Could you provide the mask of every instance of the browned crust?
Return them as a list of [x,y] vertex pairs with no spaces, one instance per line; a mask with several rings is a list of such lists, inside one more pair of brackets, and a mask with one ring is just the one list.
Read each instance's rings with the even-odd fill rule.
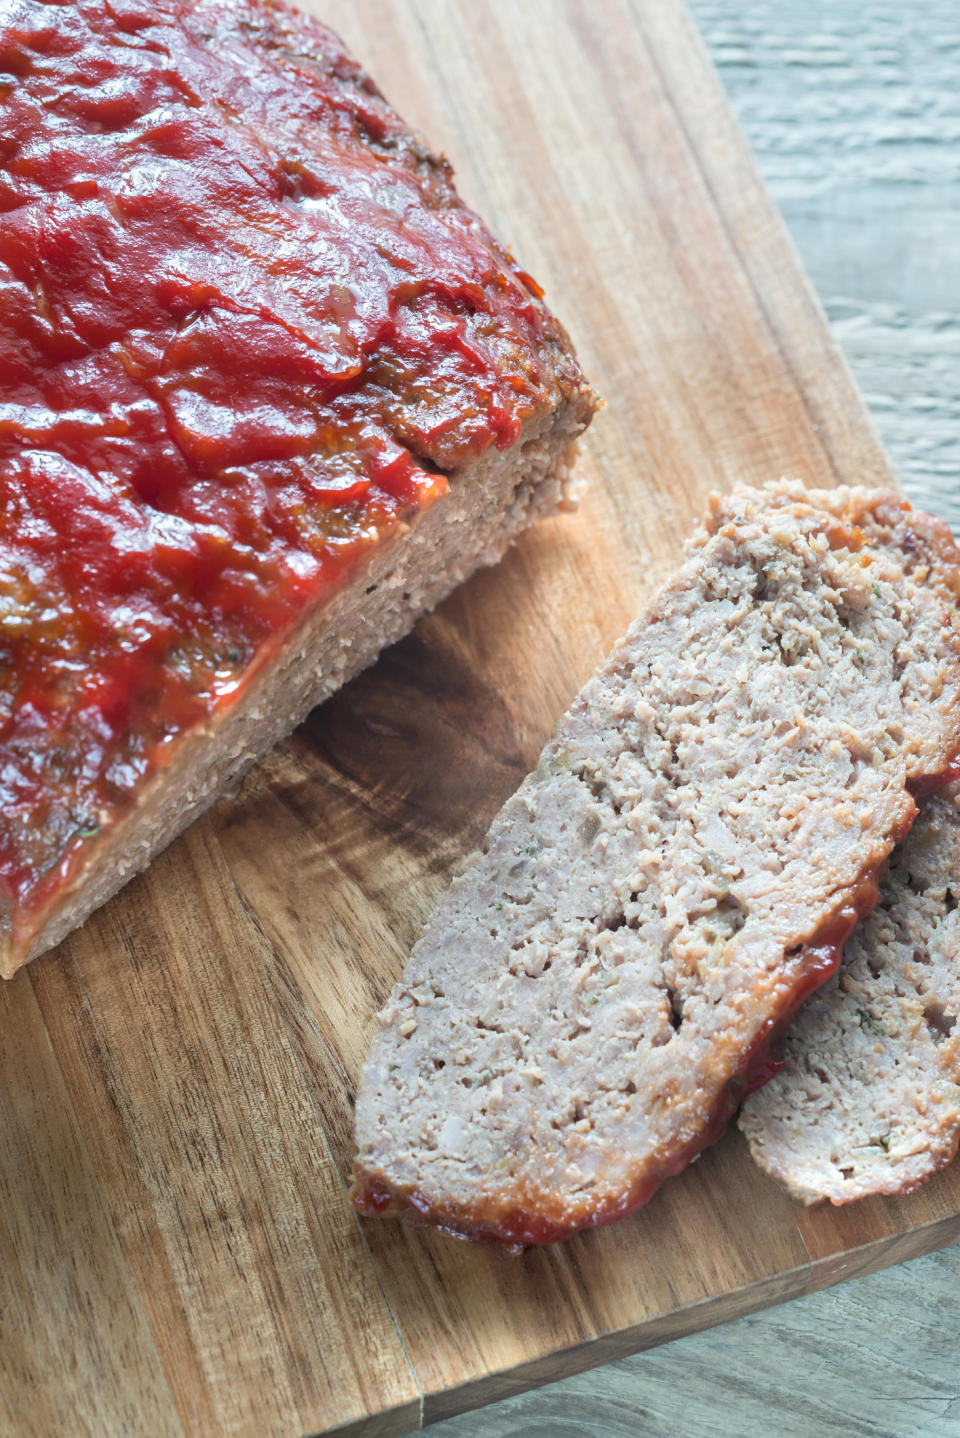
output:
[[[864,867],[858,879],[813,934],[806,939],[776,1011],[768,1017],[743,1050],[733,1071],[721,1077],[712,1108],[699,1130],[684,1144],[653,1156],[623,1193],[596,1203],[567,1204],[552,1213],[544,1213],[543,1194],[534,1195],[521,1187],[489,1194],[471,1204],[432,1204],[418,1188],[393,1186],[381,1170],[371,1170],[355,1162],[350,1198],[355,1211],[368,1217],[400,1216],[415,1226],[430,1226],[459,1239],[496,1242],[518,1252],[525,1246],[560,1241],[581,1230],[613,1223],[646,1205],[665,1180],[681,1172],[695,1156],[721,1136],[746,1094],[761,1085],[770,1074],[770,1048],[801,1003],[835,973],[841,961],[843,944],[857,922],[877,904],[880,895],[878,879],[887,855],[881,861]],[[902,824],[889,837],[887,854],[905,837],[916,815],[916,805],[911,805]]]
[[[621,1194],[604,1194],[555,1204],[530,1184],[499,1187],[468,1203],[432,1202],[417,1187],[393,1184],[380,1168],[355,1165],[352,1201],[358,1212],[369,1215],[397,1214],[418,1225],[428,1224],[461,1238],[492,1240],[514,1247],[562,1239],[575,1231],[611,1222],[644,1205],[665,1179],[680,1171],[695,1155],[720,1135],[748,1088],[762,1083],[770,1043],[802,1000],[829,978],[839,964],[843,942],[858,919],[874,906],[878,898],[877,877],[893,847],[904,838],[917,812],[911,791],[947,782],[956,762],[956,733],[943,741],[936,762],[941,766],[936,774],[914,773],[905,792],[901,823],[867,847],[859,877],[806,943],[799,961],[787,970],[764,1020],[717,1079],[712,1104],[696,1131],[671,1150],[652,1154]],[[841,491],[827,509],[824,530],[832,547],[856,550],[869,542],[861,524],[886,525],[902,536],[916,535],[916,546],[906,545],[904,555],[919,562],[920,539],[934,544],[933,563],[950,572],[951,582],[960,580],[959,554],[946,527],[930,516],[915,514],[898,496],[883,490],[865,495]],[[793,507],[822,515],[819,498],[798,490],[777,504],[760,491],[746,500],[766,509]],[[730,525],[735,530],[741,511],[739,494],[732,502],[716,500],[705,525],[710,536]],[[951,645],[960,664],[960,646],[954,634]],[[924,576],[914,571],[914,580],[923,584]]]
[[[487,452],[478,462],[453,477],[449,494],[427,511],[416,514],[397,539],[377,547],[343,585],[307,612],[276,654],[256,668],[238,701],[216,723],[187,732],[172,746],[165,767],[144,786],[133,809],[86,842],[82,867],[42,914],[39,925],[18,943],[9,930],[0,936],[0,972],[9,979],[21,965],[55,945],[146,865],[264,754],[294,728],[310,710],[371,662],[478,567],[495,562],[519,533],[537,519],[567,505],[574,441],[591,419],[597,401],[587,384],[553,413],[530,425],[511,450]],[[440,562],[445,547],[452,552]]]
[[[452,431],[449,451],[397,436],[418,462],[440,467],[450,481],[450,492],[429,511],[408,516],[400,537],[382,542],[330,591],[314,603],[279,649],[255,661],[245,677],[245,690],[226,714],[175,739],[165,754],[164,767],[141,786],[132,810],[103,824],[97,834],[85,840],[79,864],[67,855],[61,860],[69,877],[47,906],[21,926],[16,915],[0,916],[0,973],[8,978],[25,962],[54,945],[146,864],[264,753],[294,728],[309,710],[372,661],[479,566],[494,562],[527,523],[568,504],[567,474],[572,440],[588,425],[599,401],[584,377],[567,331],[544,302],[543,291],[456,192],[451,165],[414,134],[332,30],[281,0],[270,5],[243,4],[228,26],[263,39],[280,55],[287,51],[295,64],[309,51],[345,99],[344,117],[353,116],[356,144],[375,147],[381,142],[362,116],[372,103],[377,110],[384,159],[416,176],[424,208],[458,210],[490,255],[490,291],[495,294],[508,272],[521,284],[540,327],[534,338],[505,324],[503,332],[517,344],[517,355],[503,364],[533,361],[524,430],[509,450],[489,450],[478,460],[463,464],[463,434]],[[419,600],[398,605],[392,614],[365,593],[371,584],[386,585],[404,571],[404,553],[413,537],[433,544],[447,516],[460,505],[469,505],[469,490],[476,485],[498,510],[476,534],[463,536],[463,553],[438,572],[412,567],[404,577],[419,588]],[[304,659],[324,625],[332,632],[331,665],[278,684],[276,676]],[[552,445],[552,463],[528,482],[524,457],[533,443]],[[343,612],[356,600],[364,601],[360,623],[342,628]],[[168,812],[170,796],[177,798],[177,812]]]

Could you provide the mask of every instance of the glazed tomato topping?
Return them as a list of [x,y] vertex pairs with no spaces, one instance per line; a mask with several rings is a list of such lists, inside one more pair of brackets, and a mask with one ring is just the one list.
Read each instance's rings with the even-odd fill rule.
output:
[[77,873],[85,844],[126,810],[184,732],[229,705],[307,607],[407,518],[445,494],[448,474],[492,446],[510,446],[533,411],[554,403],[555,329],[535,290],[454,194],[446,166],[420,147],[330,32],[277,3],[159,0],[9,0],[0,22],[0,897],[15,932]]

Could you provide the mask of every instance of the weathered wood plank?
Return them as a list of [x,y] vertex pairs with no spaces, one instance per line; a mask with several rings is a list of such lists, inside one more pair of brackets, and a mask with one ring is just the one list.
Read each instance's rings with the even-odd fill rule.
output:
[[[22,1329],[0,1352],[0,1394],[18,1437],[86,1423],[90,1430],[285,1435],[314,1430],[383,1435],[710,1324],[950,1239],[960,1215],[960,1180],[951,1172],[914,1199],[834,1216],[804,1214],[751,1168],[736,1135],[718,1146],[630,1222],[518,1260],[386,1223],[358,1226],[345,1201],[353,1093],[369,1021],[450,873],[532,762],[555,717],[676,558],[688,524],[710,486],[789,471],[817,483],[884,475],[887,464],[682,9],[666,0],[524,0],[363,0],[317,0],[407,116],[456,159],[463,189],[547,286],[608,403],[585,445],[583,471],[591,486],[579,517],[546,523],[323,709],[242,787],[69,942],[5,991],[9,1033],[24,1033],[29,1065],[11,1041],[0,1062],[12,1117],[0,1242],[14,1272],[4,1278]],[[82,1286],[62,1305],[50,1257],[89,1234],[98,1256],[84,1255]],[[97,1333],[70,1330],[83,1313],[116,1313],[126,1339],[101,1377]],[[58,1345],[79,1371],[60,1381],[48,1369]]]
[[960,1418],[955,1327],[947,1320],[955,1304],[957,1268],[954,1251],[933,1255],[621,1361],[436,1425],[432,1438],[637,1438],[676,1438],[679,1433],[715,1438],[737,1438],[743,1434],[772,1434],[785,1438],[959,1438]]
[[[764,178],[784,216],[896,469],[912,499],[948,516],[960,532],[960,420],[955,383],[960,361],[956,221],[960,192],[960,36],[953,0],[931,0],[920,17],[894,3],[838,4],[833,0],[771,5],[767,0],[693,0],[691,5]],[[678,1423],[677,1394],[683,1392],[684,1430],[727,1438],[745,1432],[776,1432],[786,1438],[903,1438],[952,1438],[960,1433],[956,1337],[947,1315],[960,1277],[960,1249],[953,1248],[702,1334],[439,1425],[436,1438],[512,1438],[524,1434],[625,1438],[641,1429],[652,1438],[674,1438]],[[808,1238],[824,1254],[837,1250],[846,1275],[856,1264],[842,1250],[858,1223],[857,1209],[824,1213]],[[891,1234],[898,1220],[886,1209]]]
[[921,10],[883,0],[770,4],[767,0],[693,0],[692,7],[772,196],[786,220],[907,492],[960,526],[960,409],[956,380],[960,354],[960,249],[955,240],[960,198],[960,32],[955,0],[926,0]]

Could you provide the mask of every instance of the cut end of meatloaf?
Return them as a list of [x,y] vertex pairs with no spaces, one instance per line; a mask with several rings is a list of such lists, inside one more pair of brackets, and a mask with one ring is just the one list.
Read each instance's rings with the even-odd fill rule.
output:
[[909,1193],[954,1158],[960,1133],[960,871],[960,787],[953,785],[923,799],[917,820],[880,882],[881,902],[848,939],[841,971],[806,1004],[785,1036],[779,1056],[784,1066],[765,1088],[748,1098],[739,1121],[756,1162],[805,1204],[827,1199],[838,1205],[867,1195]]
[[0,519],[0,971],[6,974],[55,943],[161,849],[243,769],[479,566],[494,562],[528,522],[570,504],[571,446],[597,407],[568,337],[536,285],[457,196],[449,166],[413,135],[330,30],[278,0],[93,0],[82,5],[0,6],[0,57],[17,80],[6,95],[0,160],[0,377],[9,414],[0,436],[5,501]]
[[789,503],[738,507],[689,559],[574,702],[532,774],[495,820],[484,846],[441,903],[383,1013],[358,1092],[354,1203],[362,1213],[399,1212],[455,1233],[519,1244],[551,1240],[629,1213],[718,1133],[735,1108],[773,1030],[836,965],[842,940],[876,896],[873,877],[916,814],[907,784],[944,771],[960,747],[957,646],[942,601],[844,519],[792,497]]
[[67,884],[54,891],[49,905],[19,923],[13,910],[0,917],[0,972],[8,979],[25,962],[55,946],[142,869],[249,768],[303,720],[309,711],[374,661],[382,649],[407,634],[415,623],[479,568],[495,564],[526,527],[568,505],[577,437],[591,416],[592,398],[587,390],[583,398],[561,406],[546,424],[531,429],[511,451],[489,453],[452,483],[448,494],[428,511],[414,516],[400,536],[377,548],[338,591],[310,609],[286,639],[279,653],[252,675],[242,695],[215,724],[197,726],[179,737],[162,771],[138,790],[134,804],[83,842],[82,861]]

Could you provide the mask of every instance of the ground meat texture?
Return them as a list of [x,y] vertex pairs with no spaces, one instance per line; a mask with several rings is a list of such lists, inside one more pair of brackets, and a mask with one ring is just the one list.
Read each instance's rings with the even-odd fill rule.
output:
[[763,509],[813,505],[844,524],[860,530],[863,539],[873,548],[882,548],[899,563],[913,582],[934,589],[952,612],[960,597],[960,570],[957,565],[957,548],[948,525],[937,517],[914,509],[903,497],[882,489],[842,486],[829,490],[809,490],[798,480],[783,479],[762,488],[741,486],[725,496],[711,495],[706,517],[695,533],[691,548],[695,548],[736,516],[754,515]]
[[564,504],[572,442],[596,407],[564,331],[543,303],[540,290],[457,197],[449,165],[411,133],[332,32],[278,0],[91,0],[71,4],[23,0],[0,6],[0,865],[0,973],[51,946],[163,846],[253,760],[482,563],[492,562],[529,521]]
[[[908,787],[945,772],[960,747],[957,645],[939,589],[916,582],[885,546],[871,547],[864,526],[792,494],[755,504],[743,490],[570,707],[532,774],[496,818],[484,846],[442,901],[382,1014],[358,1093],[354,1202],[362,1213],[400,1212],[457,1233],[517,1244],[548,1240],[618,1217],[638,1205],[717,1133],[735,1108],[771,1030],[836,966],[842,939],[877,895],[872,879],[917,812]],[[850,513],[869,506],[865,491],[849,491]]]
[[[955,788],[923,801],[921,815],[882,882],[880,907],[857,928],[846,945],[843,969],[801,1011],[777,1056],[784,1066],[770,1088],[748,1099],[739,1119],[757,1163],[807,1204],[828,1198],[836,1204],[872,1194],[908,1192],[948,1163],[956,1150],[960,1125],[960,1072],[953,1026],[959,1007],[958,928],[951,916],[960,867],[960,835]],[[895,496],[845,489],[808,495],[799,484],[783,481],[771,490],[739,494],[737,504],[752,509],[788,501],[812,502],[861,526],[871,545],[882,547],[901,564],[912,580],[936,591],[954,615],[960,592],[953,539],[943,521],[917,511]],[[730,514],[729,500],[716,498],[700,540]]]
[[960,978],[960,836],[960,788],[955,784],[922,800],[920,816],[881,880],[881,902],[850,936],[839,973],[807,1003],[790,1028],[779,1053],[784,1068],[745,1104],[740,1121],[755,1161],[805,1204],[827,1199],[838,1204],[869,1195],[910,1192],[953,1158],[960,1133]]

